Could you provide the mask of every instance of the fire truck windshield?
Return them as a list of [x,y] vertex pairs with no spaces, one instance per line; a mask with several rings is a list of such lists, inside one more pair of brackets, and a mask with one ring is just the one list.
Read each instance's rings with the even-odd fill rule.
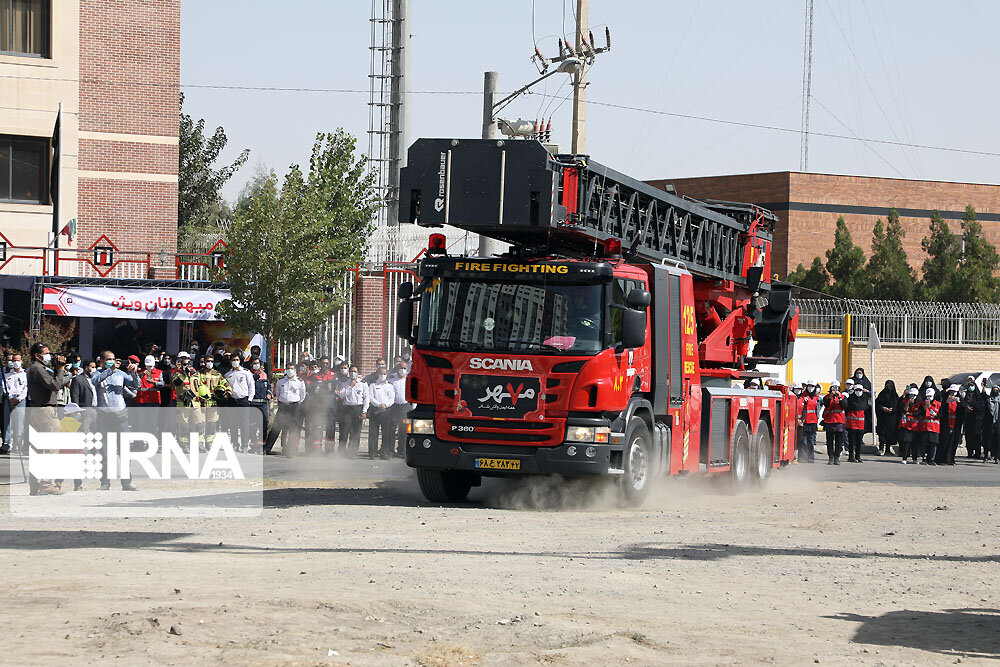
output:
[[455,279],[433,279],[422,293],[417,344],[422,347],[466,351],[489,351],[527,353],[595,354],[603,348],[603,286],[593,284],[472,281]]

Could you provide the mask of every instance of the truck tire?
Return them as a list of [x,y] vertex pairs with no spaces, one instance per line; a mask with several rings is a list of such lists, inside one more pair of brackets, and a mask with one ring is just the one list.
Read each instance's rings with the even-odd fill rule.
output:
[[746,422],[738,419],[731,438],[731,446],[730,469],[727,480],[729,489],[735,493],[743,492],[751,474],[751,438]]
[[641,418],[633,417],[629,422],[626,432],[625,447],[623,454],[623,465],[624,473],[621,478],[620,485],[625,502],[631,506],[640,506],[648,495],[654,474],[653,465],[654,455],[651,436],[645,422]]
[[759,420],[753,439],[751,480],[757,485],[763,485],[767,480],[772,470],[773,452],[773,446],[769,428],[765,421]]
[[474,482],[466,472],[431,470],[418,468],[416,472],[420,489],[425,499],[431,502],[462,502],[466,499]]

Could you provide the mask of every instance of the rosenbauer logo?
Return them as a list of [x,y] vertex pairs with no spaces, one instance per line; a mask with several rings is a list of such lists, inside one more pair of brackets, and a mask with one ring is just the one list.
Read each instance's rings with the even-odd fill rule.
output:
[[489,358],[472,358],[469,362],[469,368],[476,370],[494,370],[517,371],[533,371],[531,361],[527,359],[511,359]]

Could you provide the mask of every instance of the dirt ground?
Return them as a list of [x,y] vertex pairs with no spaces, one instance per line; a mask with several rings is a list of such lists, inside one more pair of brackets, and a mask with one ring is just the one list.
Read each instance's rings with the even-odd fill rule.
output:
[[358,664],[362,665],[581,664],[942,664],[987,662],[1000,658],[999,487],[986,485],[925,488],[884,483],[810,481],[804,465],[776,473],[766,490],[730,497],[701,482],[675,481],[661,487],[642,509],[621,509],[599,488],[548,484],[488,485],[471,506],[432,507],[422,503],[412,479],[332,483],[286,482],[265,491],[265,511],[256,519],[26,519],[0,514],[0,540],[6,581],[0,651],[6,664]]

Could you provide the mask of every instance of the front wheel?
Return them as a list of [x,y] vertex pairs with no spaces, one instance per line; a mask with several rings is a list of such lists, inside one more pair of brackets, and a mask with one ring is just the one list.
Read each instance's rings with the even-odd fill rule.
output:
[[646,424],[641,418],[635,417],[629,421],[626,438],[626,446],[623,452],[623,465],[624,471],[620,483],[624,498],[627,504],[634,506],[641,505],[648,495],[652,483],[653,469],[653,458],[652,441]]
[[426,500],[433,502],[462,502],[466,499],[474,483],[469,474],[455,471],[445,471],[422,469],[417,469],[417,478],[420,489]]

